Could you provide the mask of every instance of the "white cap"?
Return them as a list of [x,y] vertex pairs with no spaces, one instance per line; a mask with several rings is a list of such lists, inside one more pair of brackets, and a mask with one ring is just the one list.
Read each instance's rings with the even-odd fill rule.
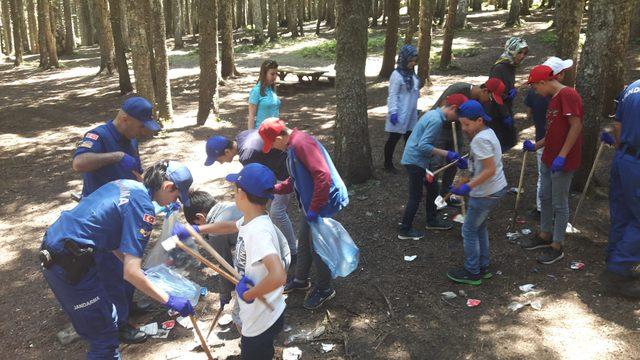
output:
[[569,59],[565,60],[563,60],[557,57],[550,57],[542,64],[548,66],[552,69],[553,73],[553,75],[557,75],[564,70],[571,68],[573,65],[573,60]]

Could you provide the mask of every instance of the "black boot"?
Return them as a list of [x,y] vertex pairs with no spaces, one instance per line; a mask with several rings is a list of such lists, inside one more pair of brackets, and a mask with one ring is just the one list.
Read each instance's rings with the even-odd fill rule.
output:
[[148,339],[148,335],[143,332],[137,328],[132,327],[129,323],[125,324],[119,324],[119,339],[121,343],[130,344],[135,344],[144,342]]
[[614,294],[635,299],[640,299],[640,280],[632,276],[625,276],[605,270],[602,275],[601,278],[602,283],[606,290]]

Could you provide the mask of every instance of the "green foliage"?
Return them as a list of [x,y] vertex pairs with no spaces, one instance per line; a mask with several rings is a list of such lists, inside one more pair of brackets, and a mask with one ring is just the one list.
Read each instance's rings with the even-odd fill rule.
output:
[[538,34],[537,36],[539,40],[543,43],[550,45],[554,45],[558,42],[558,37],[555,31],[553,30],[548,30],[546,31]]
[[238,45],[233,49],[237,53],[245,53],[258,52],[290,46],[301,42],[315,38],[315,35],[307,35],[303,37],[291,38],[281,38],[274,42],[267,41],[264,43],[259,45],[255,45],[251,43]]
[[[294,54],[307,58],[314,57],[314,58],[331,59],[335,59],[336,53],[336,39],[330,39],[315,45],[308,46],[295,51]],[[368,36],[368,54],[382,54],[384,50],[385,36],[381,32]],[[403,44],[402,38],[399,37],[397,48],[399,51]]]

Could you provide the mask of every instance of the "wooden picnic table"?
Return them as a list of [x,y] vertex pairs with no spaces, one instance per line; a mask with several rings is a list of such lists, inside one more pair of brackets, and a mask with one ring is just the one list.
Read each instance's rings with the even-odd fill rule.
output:
[[307,69],[292,67],[278,67],[278,73],[281,80],[284,80],[288,74],[293,74],[297,76],[299,82],[304,82],[305,76],[309,82],[310,81],[317,84],[318,80],[328,71],[322,70]]

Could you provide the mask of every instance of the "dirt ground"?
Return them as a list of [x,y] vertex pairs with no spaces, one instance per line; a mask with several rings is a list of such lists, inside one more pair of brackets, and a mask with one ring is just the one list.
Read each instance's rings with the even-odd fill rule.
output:
[[[478,287],[455,285],[446,279],[446,270],[461,265],[463,258],[460,225],[447,232],[429,232],[422,241],[400,241],[394,236],[407,197],[405,176],[381,172],[387,83],[375,81],[381,58],[373,55],[367,65],[370,135],[378,178],[364,185],[350,186],[351,204],[337,218],[351,234],[361,250],[360,268],[347,278],[335,280],[337,297],[318,312],[302,309],[303,294],[289,296],[286,321],[292,329],[278,340],[279,348],[286,337],[301,330],[325,326],[326,332],[314,341],[291,345],[301,347],[304,359],[388,358],[399,359],[589,359],[640,358],[640,306],[635,302],[603,294],[598,277],[603,268],[609,220],[606,194],[589,197],[575,226],[581,233],[568,235],[565,259],[548,267],[536,264],[536,252],[525,252],[504,237],[516,196],[509,194],[490,217],[491,256],[493,269],[500,274]],[[122,101],[117,88],[117,77],[94,76],[100,62],[96,48],[82,48],[72,58],[63,58],[64,69],[44,72],[37,70],[37,56],[27,56],[27,65],[14,70],[6,58],[0,64],[0,165],[3,185],[0,196],[0,281],[3,285],[0,307],[6,318],[0,325],[0,343],[9,359],[83,359],[87,346],[82,340],[63,347],[54,335],[69,324],[41,275],[36,255],[44,231],[62,212],[75,206],[68,193],[81,190],[81,178],[70,169],[72,151],[84,132],[112,117]],[[237,65],[243,76],[227,81],[220,89],[220,121],[211,120],[203,127],[194,126],[197,107],[197,58],[188,52],[196,45],[191,42],[185,51],[171,51],[171,80],[176,119],[160,135],[141,144],[142,163],[147,166],[164,157],[185,161],[194,174],[195,185],[224,199],[227,189],[222,177],[240,166],[236,163],[204,168],[204,140],[216,132],[232,136],[245,127],[247,93],[257,77],[259,63],[268,56],[283,65],[309,65],[331,69],[333,61],[296,57],[289,52],[321,41],[311,37],[292,45],[237,55]],[[480,46],[482,50],[477,56],[455,59],[455,68],[446,72],[433,71],[431,86],[424,91],[418,107],[428,108],[448,84],[456,81],[483,82],[508,35],[525,35],[532,54],[518,71],[518,82],[523,85],[528,69],[553,53],[552,46],[539,39],[550,23],[550,14],[535,12],[520,29],[505,29],[498,26],[506,15],[504,11],[469,15],[469,28],[457,34],[453,48]],[[335,108],[334,89],[328,85],[297,84],[291,76],[279,85],[283,118],[298,128],[311,132],[331,148]],[[125,359],[205,358],[204,354],[190,351],[194,344],[192,332],[177,327],[167,339],[122,347]],[[207,325],[216,310],[215,280],[210,272],[191,271],[190,278],[211,290],[198,307],[198,314]],[[218,328],[214,355],[220,358],[238,357],[238,334],[229,328]],[[514,313],[506,308],[512,301],[525,300],[517,286],[534,283],[543,308],[535,310],[528,306]],[[536,173],[534,160],[529,158],[521,209],[523,213],[534,206]],[[522,159],[519,149],[505,153],[505,170],[510,185],[515,187]],[[521,139],[532,138],[533,124],[524,120],[521,90],[516,105]],[[630,48],[628,80],[640,78],[640,59],[637,43]],[[595,193],[605,194],[612,149],[608,151],[596,174],[598,183],[606,185]],[[465,290],[467,297],[481,300],[479,307],[467,308],[464,296],[442,301],[441,292]],[[153,315],[133,319],[141,323],[169,318],[159,306]],[[536,230],[536,223],[524,216],[518,228]],[[570,270],[572,260],[581,260],[587,265],[583,271]],[[321,353],[321,343],[337,345],[330,353]],[[415,226],[424,227],[424,210],[419,211]],[[449,207],[443,211],[451,218],[457,210]],[[418,255],[413,262],[404,261],[404,255]],[[298,220],[298,211],[292,202],[291,215]],[[571,203],[573,209],[580,194],[572,194]],[[436,47],[442,33],[437,29]]]

